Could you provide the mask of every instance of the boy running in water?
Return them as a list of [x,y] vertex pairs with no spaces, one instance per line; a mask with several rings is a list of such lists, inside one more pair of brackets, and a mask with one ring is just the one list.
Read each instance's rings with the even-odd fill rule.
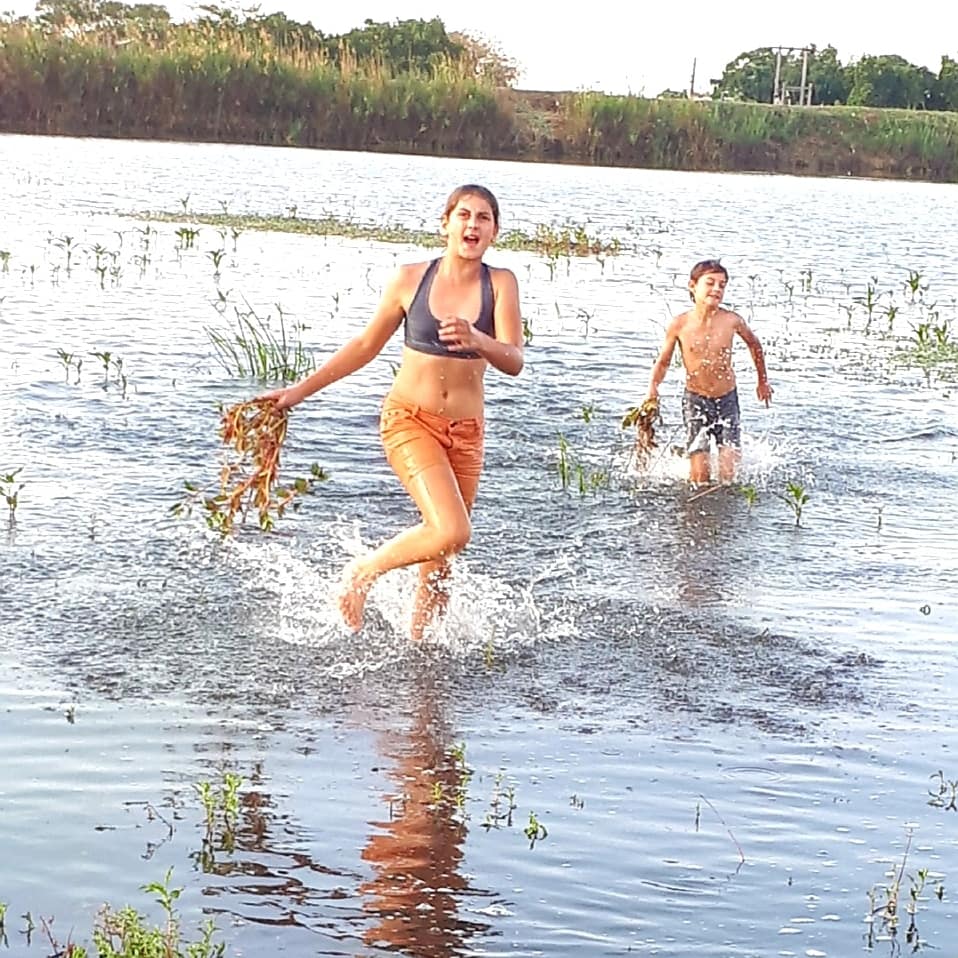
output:
[[686,387],[683,399],[683,417],[686,428],[691,482],[697,484],[710,482],[711,439],[718,445],[720,481],[733,481],[740,456],[740,412],[732,361],[733,340],[736,334],[747,344],[757,372],[757,397],[768,406],[773,392],[767,377],[763,349],[758,339],[740,315],[721,307],[729,273],[718,260],[705,260],[692,267],[688,288],[694,305],[691,309],[675,316],[668,327],[661,351],[652,369],[647,399],[658,400],[658,389],[666,374],[677,343],[686,373]]

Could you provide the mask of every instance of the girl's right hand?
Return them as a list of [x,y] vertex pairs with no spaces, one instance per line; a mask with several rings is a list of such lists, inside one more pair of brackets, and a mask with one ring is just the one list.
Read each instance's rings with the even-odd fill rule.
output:
[[279,411],[291,408],[298,401],[296,397],[290,394],[292,391],[290,387],[284,387],[262,394],[256,398],[261,401],[268,400],[274,402],[275,408]]

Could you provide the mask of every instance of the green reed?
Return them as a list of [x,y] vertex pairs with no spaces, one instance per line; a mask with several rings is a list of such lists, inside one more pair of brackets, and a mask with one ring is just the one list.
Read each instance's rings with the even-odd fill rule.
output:
[[926,381],[930,383],[932,372],[937,372],[942,379],[952,380],[958,377],[958,341],[953,334],[950,320],[942,319],[938,310],[928,309],[922,321],[912,325],[912,336],[903,343],[895,353],[895,358],[903,364],[917,367],[925,373]]
[[537,842],[545,839],[548,835],[548,831],[538,818],[534,812],[530,811],[528,824],[523,829],[524,834],[530,843],[530,849],[534,847]]
[[219,842],[228,851],[232,851],[235,843],[235,833],[238,822],[240,807],[239,790],[243,783],[242,777],[230,771],[224,771],[216,784],[204,780],[193,785],[204,811],[205,830],[204,841],[204,848],[212,846],[217,834],[217,826],[219,826]]
[[796,481],[787,481],[784,493],[777,494],[780,499],[787,505],[793,514],[796,527],[800,526],[804,508],[809,499],[809,495],[801,484]]
[[902,914],[908,915],[908,924],[905,930],[905,940],[912,952],[918,951],[922,945],[917,924],[917,916],[922,903],[928,899],[927,888],[940,901],[944,896],[944,882],[927,868],[920,868],[911,873],[905,872],[908,865],[913,839],[913,831],[909,827],[906,832],[906,844],[899,863],[894,864],[886,876],[887,882],[875,884],[867,893],[869,909],[866,919],[868,926],[866,945],[870,950],[876,941],[875,924],[877,918],[882,933],[893,942],[897,942]]
[[226,330],[207,327],[205,331],[214,348],[218,361],[229,376],[241,378],[252,377],[261,381],[294,382],[315,369],[315,361],[311,352],[304,346],[300,337],[305,326],[293,323],[292,329],[288,328],[284,312],[276,303],[278,318],[275,324],[270,316],[260,317],[244,298],[245,310],[235,307],[235,325]]
[[8,505],[8,519],[11,524],[16,521],[16,512],[19,501],[19,494],[25,484],[17,479],[24,467],[19,467],[5,474],[0,474],[0,495]]

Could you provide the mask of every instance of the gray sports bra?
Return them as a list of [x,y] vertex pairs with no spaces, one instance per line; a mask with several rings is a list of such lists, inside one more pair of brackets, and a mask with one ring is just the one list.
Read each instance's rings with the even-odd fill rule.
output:
[[[435,274],[441,259],[434,259],[425,271],[405,317],[404,328],[405,345],[414,350],[435,355],[466,359],[480,358],[478,352],[452,352],[438,337],[438,321],[429,308],[429,297]],[[494,292],[489,268],[484,262],[481,266],[481,306],[479,316],[474,325],[476,329],[488,335],[494,335]]]

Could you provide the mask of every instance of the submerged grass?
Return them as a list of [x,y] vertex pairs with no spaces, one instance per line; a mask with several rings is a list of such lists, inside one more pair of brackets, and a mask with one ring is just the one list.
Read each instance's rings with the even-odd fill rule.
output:
[[[436,230],[415,229],[395,224],[373,224],[327,214],[316,219],[284,215],[235,215],[227,213],[191,213],[188,218],[194,223],[232,231],[255,230],[318,236],[328,236],[439,248],[446,242]],[[517,229],[501,232],[495,243],[496,248],[539,253],[553,258],[590,256],[605,257],[622,253],[622,242],[616,238],[605,238],[590,232],[585,224],[539,224],[532,235]],[[145,218],[154,221],[176,223],[184,221],[183,213],[161,211],[144,214]]]

